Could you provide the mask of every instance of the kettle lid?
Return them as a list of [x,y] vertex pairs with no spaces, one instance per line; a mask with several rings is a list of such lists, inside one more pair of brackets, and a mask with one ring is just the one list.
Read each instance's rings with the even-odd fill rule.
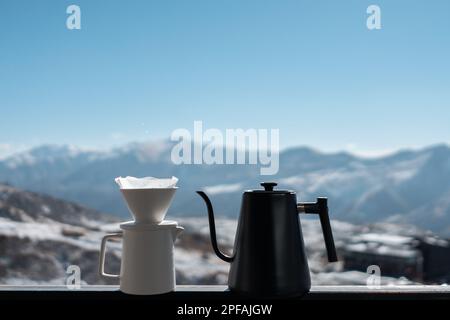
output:
[[275,188],[278,184],[275,182],[263,182],[259,184],[263,187],[264,187],[264,190],[259,189],[255,190],[249,190],[245,192],[256,193],[266,193],[287,194],[291,194],[296,192],[289,190],[274,190],[274,186]]

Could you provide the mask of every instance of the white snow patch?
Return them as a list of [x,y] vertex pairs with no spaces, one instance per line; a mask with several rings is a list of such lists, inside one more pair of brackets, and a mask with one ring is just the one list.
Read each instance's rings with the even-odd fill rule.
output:
[[241,190],[243,186],[239,183],[234,183],[236,184],[224,184],[212,186],[208,186],[204,188],[205,192],[206,192],[211,195],[219,194],[236,192]]
[[42,205],[41,208],[42,212],[45,214],[49,214],[51,213],[51,209],[46,205]]

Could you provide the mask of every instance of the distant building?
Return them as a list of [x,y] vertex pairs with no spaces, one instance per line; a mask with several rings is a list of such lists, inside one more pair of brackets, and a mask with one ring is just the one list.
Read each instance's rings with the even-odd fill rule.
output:
[[351,270],[366,271],[367,267],[371,265],[379,265],[382,276],[399,277],[405,277],[414,281],[432,283],[438,283],[449,282],[450,278],[450,245],[448,241],[426,236],[422,237],[402,236],[373,233],[367,233],[353,237],[351,241],[339,249],[340,251],[345,270]]

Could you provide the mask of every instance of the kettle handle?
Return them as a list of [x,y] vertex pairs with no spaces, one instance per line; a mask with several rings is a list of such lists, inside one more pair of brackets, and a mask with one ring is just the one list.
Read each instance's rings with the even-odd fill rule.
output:
[[218,246],[217,242],[216,233],[215,222],[212,204],[207,195],[202,191],[197,191],[198,194],[202,197],[206,204],[208,213],[209,224],[211,241],[213,249],[217,256],[224,261],[229,263],[233,261],[234,257],[235,256],[229,256],[221,252]]
[[315,214],[319,214],[320,221],[325,242],[329,262],[334,262],[338,261],[331,226],[328,211],[327,198],[317,198],[317,202],[306,203],[297,203],[297,209],[298,213]]

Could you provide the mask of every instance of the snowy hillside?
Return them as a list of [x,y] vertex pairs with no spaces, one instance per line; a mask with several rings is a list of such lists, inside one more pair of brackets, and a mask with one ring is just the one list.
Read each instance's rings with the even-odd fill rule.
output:
[[[98,253],[102,236],[109,232],[119,230],[119,221],[111,217],[83,207],[47,196],[24,191],[7,186],[0,185],[0,284],[65,284],[67,266],[76,265],[81,268],[81,279],[84,284],[103,284],[106,282],[98,277]],[[228,265],[216,257],[211,248],[206,215],[202,217],[190,218],[178,218],[179,222],[185,229],[176,243],[175,252],[175,261],[178,284],[226,284]],[[315,220],[302,219],[302,225],[312,277],[314,284],[365,284],[368,276],[365,272],[353,270],[345,270],[343,263],[328,264],[325,260],[325,250],[319,223]],[[383,224],[363,227],[333,220],[333,228],[338,252],[350,244],[362,234],[379,234],[375,237],[418,237],[424,235],[419,229]],[[217,227],[219,240],[222,248],[232,250],[236,225],[236,219],[217,219]],[[118,272],[120,267],[120,244],[111,243],[107,269],[111,272]],[[412,283],[406,279],[383,277],[382,283]],[[394,240],[389,246],[397,246]],[[412,250],[407,247],[400,250]]]

